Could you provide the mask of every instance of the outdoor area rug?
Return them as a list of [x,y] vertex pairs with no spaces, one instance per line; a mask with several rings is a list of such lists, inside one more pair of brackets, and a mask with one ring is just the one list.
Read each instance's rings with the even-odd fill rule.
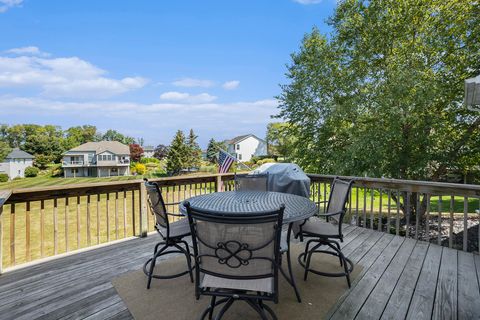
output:
[[[210,297],[204,296],[197,301],[194,295],[194,286],[187,275],[174,279],[167,280],[153,279],[150,290],[146,290],[147,277],[141,270],[124,274],[112,280],[113,285],[135,319],[139,320],[148,319],[172,319],[186,320],[197,319],[210,302]],[[329,310],[348,288],[345,277],[331,278],[309,273],[307,281],[302,280],[304,269],[298,264],[297,257],[303,251],[304,245],[296,244],[291,246],[292,252],[292,263],[295,277],[302,299],[302,303],[298,303],[293,289],[280,274],[279,281],[279,303],[266,302],[274,311],[279,319],[323,319]],[[254,319],[261,318],[244,301],[238,301],[228,310],[223,319]],[[317,254],[312,257],[311,265],[323,271],[342,271],[337,258],[324,254]],[[159,262],[156,267],[156,274],[176,273],[186,268],[185,258],[178,256],[173,258]],[[361,267],[356,265],[351,276],[352,282],[361,271]],[[284,257],[283,264],[286,270],[287,265]]]

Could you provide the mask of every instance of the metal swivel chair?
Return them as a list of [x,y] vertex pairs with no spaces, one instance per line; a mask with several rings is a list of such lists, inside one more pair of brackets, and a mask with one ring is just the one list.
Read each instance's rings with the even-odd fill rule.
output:
[[[300,236],[303,241],[303,237],[314,238],[307,241],[304,252],[298,257],[298,261],[305,268],[304,280],[306,280],[309,272],[324,276],[337,277],[345,276],[349,287],[351,287],[350,274],[353,270],[353,263],[343,255],[340,245],[338,241],[343,242],[342,226],[349,194],[353,181],[346,181],[335,178],[332,184],[331,190],[326,212],[325,214],[320,214],[317,216],[326,218],[326,223],[321,219],[315,218],[311,218],[296,226],[296,236]],[[310,268],[311,257],[315,253],[323,253],[333,255],[339,257],[340,265],[344,268],[344,272],[334,273],[329,273],[316,270]],[[320,250],[320,246],[327,246],[332,250]],[[310,249],[311,243],[315,245]]]
[[[191,281],[193,282],[193,275],[191,263],[191,256],[189,246],[184,239],[190,235],[190,229],[188,221],[183,215],[168,213],[158,184],[154,182],[150,182],[144,178],[147,191],[147,197],[151,212],[155,217],[155,229],[163,240],[156,244],[152,258],[148,259],[143,266],[144,273],[148,276],[147,289],[149,289],[151,284],[152,278],[161,279],[169,279],[179,277],[189,273]],[[155,275],[154,270],[157,258],[172,253],[184,253],[187,263],[187,270],[178,274],[164,275]],[[169,217],[183,217],[183,219],[173,222],[169,222]]]

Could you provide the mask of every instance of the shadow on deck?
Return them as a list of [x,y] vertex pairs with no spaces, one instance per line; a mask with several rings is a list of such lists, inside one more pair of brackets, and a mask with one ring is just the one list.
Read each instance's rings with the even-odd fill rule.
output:
[[[480,293],[479,289],[480,269],[480,256],[442,247],[428,243],[382,233],[362,228],[349,226],[345,230],[344,253],[355,263],[363,266],[362,274],[357,278],[350,289],[329,312],[330,319],[441,319],[445,318],[480,319]],[[138,269],[151,254],[158,236],[151,236],[146,238],[136,239],[57,259],[0,275],[0,319],[132,319],[131,315],[111,284],[111,279],[125,272]]]

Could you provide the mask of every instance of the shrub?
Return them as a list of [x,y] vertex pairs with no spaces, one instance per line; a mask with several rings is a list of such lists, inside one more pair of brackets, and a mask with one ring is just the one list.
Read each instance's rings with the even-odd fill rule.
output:
[[255,163],[258,165],[261,165],[267,163],[274,163],[276,162],[275,159],[271,158],[264,158],[266,159],[259,160]]
[[146,172],[146,167],[145,165],[141,163],[137,163],[135,166],[135,170],[137,174],[142,175],[144,175]]
[[7,182],[9,179],[8,175],[3,173],[1,173],[0,176],[0,183],[5,182]]
[[142,158],[141,157],[140,162],[144,164],[150,163],[159,164],[160,162],[160,160],[156,158],[150,158],[144,157],[146,158]]
[[36,167],[27,167],[25,170],[25,177],[36,177],[38,175],[39,171],[40,170]]

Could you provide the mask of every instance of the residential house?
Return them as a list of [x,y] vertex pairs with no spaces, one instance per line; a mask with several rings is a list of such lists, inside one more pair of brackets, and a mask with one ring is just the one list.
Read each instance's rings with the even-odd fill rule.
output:
[[6,157],[3,162],[0,163],[0,173],[7,174],[11,180],[18,177],[25,178],[25,168],[33,166],[34,156],[15,147]]
[[130,174],[130,153],[129,146],[115,141],[102,141],[98,142],[90,142],[83,144],[64,153],[63,163],[64,177],[98,177],[125,176]]
[[148,158],[153,158],[154,156],[154,152],[155,150],[153,146],[146,146],[142,147],[143,151],[144,151],[143,156],[143,157]]
[[235,156],[238,160],[243,162],[251,160],[252,157],[257,156],[262,156],[267,155],[267,144],[265,140],[261,139],[256,136],[252,134],[245,135],[239,136],[227,141],[227,150],[231,155]]

